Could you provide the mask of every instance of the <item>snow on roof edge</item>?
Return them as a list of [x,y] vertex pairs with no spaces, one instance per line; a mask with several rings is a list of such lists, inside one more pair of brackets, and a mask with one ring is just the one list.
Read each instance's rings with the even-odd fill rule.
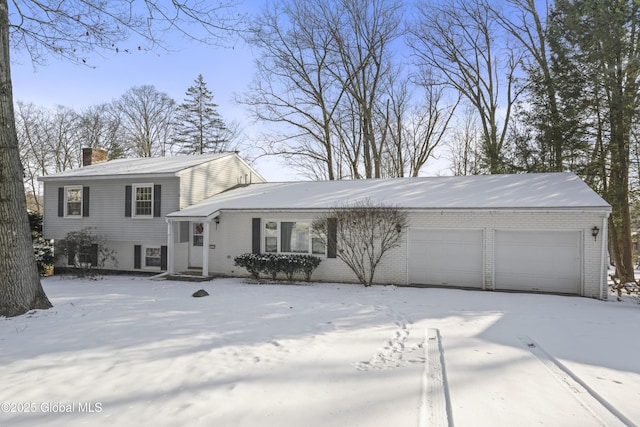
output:
[[216,195],[200,203],[172,213],[168,217],[198,216],[205,217],[215,211],[232,210],[316,210],[344,205],[355,200],[369,197],[376,201],[409,209],[422,209],[455,210],[459,209],[492,210],[578,209],[611,211],[611,206],[576,175],[570,172],[558,173],[496,175],[481,175],[462,177],[433,177],[330,181],[300,181],[273,183],[257,183]]
[[116,159],[64,171],[53,174],[37,177],[40,182],[52,181],[86,179],[113,179],[117,177],[128,178],[147,177],[151,178],[173,176],[186,169],[200,165],[207,162],[224,158],[233,155],[237,156],[236,152],[226,152],[222,153],[211,153],[200,155],[182,155],[166,157],[148,157]]

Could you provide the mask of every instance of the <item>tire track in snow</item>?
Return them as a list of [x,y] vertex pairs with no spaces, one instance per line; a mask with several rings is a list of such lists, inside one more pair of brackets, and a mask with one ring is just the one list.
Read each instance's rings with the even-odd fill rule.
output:
[[422,392],[419,415],[419,427],[453,427],[453,419],[444,359],[444,353],[441,341],[441,337],[438,329],[425,329],[426,344],[425,353],[427,363],[424,369],[422,380]]
[[598,394],[565,366],[549,354],[528,336],[523,336],[518,338],[525,346],[550,372],[557,380],[565,386],[585,409],[603,426],[609,427],[618,426],[636,426],[602,397]]

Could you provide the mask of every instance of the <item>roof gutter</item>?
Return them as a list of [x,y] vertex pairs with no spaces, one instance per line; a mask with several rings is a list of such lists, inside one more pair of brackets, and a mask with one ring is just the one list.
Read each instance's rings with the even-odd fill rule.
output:
[[165,222],[169,223],[177,221],[203,222],[210,222],[221,216],[221,210],[217,210],[212,213],[208,215],[196,216],[169,216],[170,214],[165,217]]
[[[524,212],[537,213],[561,213],[581,211],[582,212],[607,213],[611,212],[611,206],[594,206],[592,207],[576,207],[554,208],[474,208],[470,207],[452,208],[427,208],[405,207],[398,207],[402,210],[428,212],[453,213],[458,213],[462,211],[472,212],[507,213],[520,213]],[[190,215],[180,216],[181,211],[175,212],[175,215],[169,214],[168,217],[175,218],[207,218],[218,213],[223,211],[246,212],[290,212],[315,213],[331,209],[347,209],[350,207],[328,207],[306,208],[254,208],[250,207],[228,208],[216,208],[212,213],[204,215]]]

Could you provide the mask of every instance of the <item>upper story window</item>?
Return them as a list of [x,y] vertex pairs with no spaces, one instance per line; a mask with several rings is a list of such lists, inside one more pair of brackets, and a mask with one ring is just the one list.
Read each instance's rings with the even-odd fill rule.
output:
[[125,185],[124,213],[125,217],[148,218],[155,218],[161,216],[161,185],[148,183],[138,183],[140,184]]
[[264,252],[269,253],[282,252],[280,253],[318,254],[322,255],[326,253],[326,249],[322,239],[314,233],[309,222],[277,221],[266,221],[264,224]]
[[137,184],[133,186],[134,208],[134,216],[139,217],[153,217],[153,184]]
[[66,186],[65,189],[65,217],[82,217],[82,207],[83,199],[82,201],[83,190],[83,186]]

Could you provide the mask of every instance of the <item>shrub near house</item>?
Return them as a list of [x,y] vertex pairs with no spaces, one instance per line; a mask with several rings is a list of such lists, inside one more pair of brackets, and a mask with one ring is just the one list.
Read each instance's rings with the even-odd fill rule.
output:
[[312,273],[322,260],[316,256],[293,254],[289,255],[285,254],[258,254],[246,253],[234,258],[235,265],[246,269],[255,279],[259,279],[261,273],[268,276],[275,280],[280,272],[284,274],[288,281],[293,282],[295,273],[300,273],[304,274],[305,280],[310,281]]
[[54,252],[54,248],[50,241],[43,238],[42,233],[43,216],[38,212],[29,210],[28,213],[32,238],[32,242],[38,270],[40,275],[51,274],[52,267],[55,260]]
[[89,228],[85,228],[79,231],[73,231],[66,234],[65,238],[59,241],[58,245],[60,249],[59,253],[66,254],[68,260],[67,264],[74,267],[78,277],[92,276],[96,274],[97,270],[104,267],[105,263],[109,262],[116,267],[118,263],[116,256],[116,252],[105,244],[106,240],[105,236],[94,234]]

